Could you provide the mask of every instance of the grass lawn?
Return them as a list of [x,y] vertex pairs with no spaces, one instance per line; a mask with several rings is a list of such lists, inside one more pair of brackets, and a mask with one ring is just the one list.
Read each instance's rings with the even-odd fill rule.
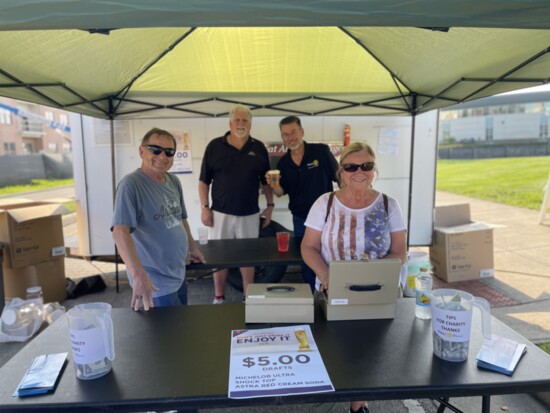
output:
[[26,185],[20,185],[1,187],[0,190],[0,195],[5,195],[16,194],[35,191],[43,190],[51,188],[63,186],[74,185],[74,179],[53,180],[41,179],[33,179],[31,183]]
[[540,344],[539,347],[544,351],[549,354],[550,354],[550,343],[542,343],[544,344]]
[[[74,185],[74,179],[53,180],[39,179],[34,179],[30,184],[26,185],[7,186],[0,188],[0,195],[8,195],[23,194],[27,192],[37,191],[57,187],[63,186]],[[74,212],[76,209],[76,201],[65,202],[64,205],[70,212]]]
[[448,192],[485,200],[536,210],[540,210],[543,193],[543,188],[547,182],[550,171],[550,156],[538,157],[504,158],[467,160],[437,160],[437,190]]

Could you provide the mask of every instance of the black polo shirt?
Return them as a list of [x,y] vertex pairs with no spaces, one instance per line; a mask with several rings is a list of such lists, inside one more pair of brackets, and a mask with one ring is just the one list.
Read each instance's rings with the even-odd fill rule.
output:
[[258,200],[260,184],[266,185],[265,175],[270,166],[267,149],[262,142],[250,137],[244,146],[239,150],[227,142],[230,131],[223,136],[216,138],[207,145],[201,167],[200,180],[211,187],[212,204],[210,209],[227,214],[241,216],[250,215],[259,212]]
[[324,144],[309,144],[304,141],[304,155],[299,166],[292,161],[290,154],[290,150],[279,160],[277,167],[281,172],[281,179],[280,183],[285,193],[289,195],[289,208],[292,214],[304,219],[306,218],[313,203],[323,194],[333,190],[333,182],[336,181],[336,176],[338,165],[336,160],[330,151],[328,145]]

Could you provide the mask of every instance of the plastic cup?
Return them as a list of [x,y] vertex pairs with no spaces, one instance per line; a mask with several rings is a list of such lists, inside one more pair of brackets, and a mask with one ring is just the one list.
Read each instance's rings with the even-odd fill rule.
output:
[[206,227],[200,227],[199,229],[198,227],[199,244],[204,245],[208,243],[208,228]]
[[289,244],[290,234],[289,232],[284,231],[282,232],[278,232],[276,233],[278,244],[278,251],[281,252],[287,252],[289,248]]
[[271,185],[272,187],[276,187],[279,186],[280,176],[280,171],[276,169],[274,170],[269,170],[268,173],[270,177],[271,181]]

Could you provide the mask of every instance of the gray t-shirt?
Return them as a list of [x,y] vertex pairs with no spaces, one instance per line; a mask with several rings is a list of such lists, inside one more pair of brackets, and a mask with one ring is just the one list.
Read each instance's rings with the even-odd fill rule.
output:
[[180,181],[173,174],[166,174],[167,181],[161,184],[153,181],[144,174],[140,168],[123,178],[120,182],[117,189],[112,226],[119,225],[129,226],[139,257],[145,270],[158,290],[153,292],[153,297],[158,297],[176,292],[180,288],[185,276],[185,262],[189,247],[188,239],[182,221],[187,215]]

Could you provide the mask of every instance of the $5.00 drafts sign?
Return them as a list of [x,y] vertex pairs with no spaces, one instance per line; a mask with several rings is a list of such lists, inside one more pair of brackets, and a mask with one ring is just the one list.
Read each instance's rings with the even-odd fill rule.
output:
[[228,394],[228,398],[247,398],[280,396],[335,391],[333,387],[308,325],[254,330],[233,330],[231,334],[231,350]]

